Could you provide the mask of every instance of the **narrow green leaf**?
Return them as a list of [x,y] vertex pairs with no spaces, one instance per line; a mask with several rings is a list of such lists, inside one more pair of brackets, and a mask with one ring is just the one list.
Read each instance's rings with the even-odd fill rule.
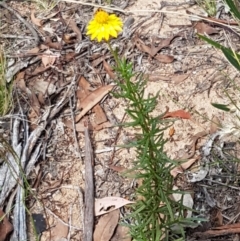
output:
[[[231,50],[226,48],[222,48],[222,52],[223,52],[225,56],[232,65],[238,70],[240,70],[240,56],[235,53]],[[237,56],[237,60],[236,58]]]
[[230,10],[233,14],[234,16],[240,20],[240,11],[239,13],[238,9],[233,0],[226,0],[227,5],[229,6]]
[[219,49],[221,49],[223,46],[216,42],[202,35],[198,34],[199,38],[200,38],[207,42],[213,46]]
[[221,50],[229,62],[238,70],[240,70],[240,55],[232,50],[233,49],[227,48],[212,40],[202,35],[198,35],[199,37],[213,46]]
[[225,111],[228,111],[226,112],[230,111],[230,108],[229,110],[228,105],[221,104],[215,103],[211,103],[211,105],[218,109]]

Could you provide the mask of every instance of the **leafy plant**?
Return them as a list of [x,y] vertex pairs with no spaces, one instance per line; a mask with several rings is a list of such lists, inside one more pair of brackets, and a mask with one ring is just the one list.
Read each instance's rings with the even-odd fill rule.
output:
[[[133,213],[127,217],[133,221],[130,226],[131,234],[134,240],[140,241],[153,240],[151,241],[168,240],[174,240],[179,236],[184,237],[184,230],[182,224],[185,222],[192,222],[183,216],[186,209],[183,205],[181,199],[178,203],[172,198],[172,194],[180,191],[173,191],[173,178],[170,172],[177,164],[164,153],[164,144],[168,141],[163,138],[163,132],[172,124],[162,118],[164,114],[154,117],[151,114],[156,107],[158,95],[151,97],[144,98],[144,92],[146,85],[146,80],[142,78],[141,74],[134,73],[132,64],[123,59],[118,58],[116,62],[117,64],[116,70],[118,74],[118,79],[117,83],[120,88],[117,94],[114,95],[128,101],[129,105],[125,111],[131,117],[132,121],[124,124],[126,126],[140,129],[141,131],[136,141],[131,142],[130,146],[136,149],[137,155],[134,167],[130,172],[136,174],[135,178],[143,182],[136,191],[137,204],[133,206]],[[177,235],[172,230],[175,225],[179,227]],[[131,80],[133,76],[137,76],[137,81],[133,83]],[[114,56],[118,56],[115,51]]]
[[[143,78],[142,74],[135,73],[133,69],[133,65],[125,60],[120,58],[117,52],[113,50],[110,41],[111,37],[117,37],[118,33],[122,30],[123,24],[120,18],[113,14],[110,15],[103,10],[98,10],[94,17],[87,26],[87,35],[99,42],[104,41],[108,44],[110,50],[115,60],[117,76],[116,82],[119,88],[118,92],[113,94],[117,97],[122,98],[128,103],[128,107],[125,111],[133,121],[124,124],[125,127],[132,127],[140,130],[136,140],[131,142],[127,147],[134,147],[136,151],[137,155],[134,167],[130,172],[134,174],[136,179],[140,180],[141,184],[136,191],[136,203],[133,207],[133,212],[127,217],[131,219],[130,232],[133,239],[139,241],[143,241],[176,240],[176,238],[184,238],[184,234],[183,224],[192,222],[185,215],[186,208],[183,204],[183,198],[184,194],[177,190],[173,190],[173,178],[170,172],[177,164],[164,153],[164,144],[168,141],[163,138],[164,130],[168,128],[172,123],[163,119],[164,113],[158,116],[154,117],[152,113],[157,104],[158,95],[145,98],[144,95],[147,80]],[[178,193],[182,197],[179,201],[175,201],[173,197],[173,193]],[[177,228],[177,235],[173,230]],[[136,81],[131,80],[136,79]]]

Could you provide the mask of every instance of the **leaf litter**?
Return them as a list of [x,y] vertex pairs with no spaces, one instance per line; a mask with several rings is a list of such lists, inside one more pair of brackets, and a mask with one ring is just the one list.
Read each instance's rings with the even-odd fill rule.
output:
[[[79,18],[79,13],[75,14],[76,19],[72,20],[67,19],[68,29],[60,34],[56,30],[61,30],[60,21],[55,21],[48,16],[48,27],[44,18],[36,18],[33,11],[31,15],[32,23],[39,27],[48,29],[51,35],[56,31],[56,36],[45,36],[44,48],[34,49],[27,45],[30,54],[37,56],[36,63],[26,56],[13,67],[8,73],[7,79],[9,83],[14,75],[22,70],[25,75],[18,81],[23,92],[28,99],[33,113],[37,114],[31,122],[38,123],[42,112],[53,104],[57,106],[60,90],[64,87],[63,76],[70,82],[69,78],[66,74],[66,70],[73,68],[73,73],[77,71],[85,74],[85,87],[76,84],[77,92],[75,98],[76,113],[79,129],[84,128],[83,118],[87,115],[90,117],[96,115],[96,125],[93,130],[99,130],[105,125],[104,130],[93,133],[95,149],[104,148],[112,143],[115,135],[113,126],[117,124],[123,115],[125,104],[109,98],[100,103],[114,87],[107,82],[104,86],[101,81],[105,78],[103,72],[107,72],[111,79],[115,78],[108,55],[101,55],[93,60],[96,52],[92,51],[93,45],[84,39],[81,24],[87,21],[83,18]],[[203,141],[203,136],[193,135],[203,130],[208,129],[202,119],[194,114],[190,114],[186,111],[193,108],[200,110],[203,102],[206,111],[214,112],[215,110],[205,106],[208,100],[204,94],[198,94],[195,90],[197,85],[214,66],[205,62],[203,52],[197,48],[200,43],[190,37],[190,25],[186,26],[186,32],[178,34],[173,24],[169,30],[165,22],[163,28],[152,29],[149,33],[147,22],[138,34],[133,35],[133,40],[138,50],[131,47],[127,49],[126,53],[131,53],[136,62],[136,71],[140,70],[143,65],[151,75],[160,70],[160,75],[165,76],[170,76],[168,83],[158,80],[153,83],[149,83],[146,92],[152,94],[157,90],[163,91],[166,96],[160,95],[159,100],[159,113],[165,112],[163,106],[169,106],[171,110],[179,110],[165,114],[172,118],[179,117],[175,125],[174,140],[167,145],[166,152],[178,159],[184,157],[188,160],[181,164],[181,172],[175,172],[176,179],[186,170],[193,166],[193,169],[198,170],[194,164],[200,162],[198,140]],[[68,136],[72,134],[64,125],[66,118],[69,114],[69,110],[64,110],[64,117],[56,121],[56,131],[52,137],[45,135],[46,140],[51,139],[51,146],[58,146],[50,152],[46,148],[48,163],[45,168],[47,175],[41,183],[47,183],[54,187],[53,181],[49,182],[53,177],[59,179],[51,166],[56,167],[56,158],[58,162],[58,170],[65,181],[69,180],[84,188],[82,179],[78,177],[82,166],[73,160],[76,155],[76,151],[73,147],[73,141]],[[117,159],[121,160],[121,167],[129,169],[134,158],[134,152],[127,153],[121,150],[115,154],[113,166],[107,167],[106,163],[109,158],[106,154],[99,155],[95,168],[96,177],[97,197],[102,198],[109,196],[113,193],[126,198],[131,198],[131,193],[126,191],[129,187],[122,177],[111,171],[116,165]],[[60,210],[60,213],[67,213],[66,208],[68,200],[76,199],[76,192],[59,192],[58,187],[52,192],[48,192],[53,196],[51,200],[44,199],[45,205],[52,204],[52,210]],[[80,62],[78,56],[83,56],[87,48],[90,49],[91,63],[95,71]],[[202,31],[207,34],[218,33],[214,28],[199,22],[197,31]],[[68,44],[78,44],[82,41],[79,53],[64,51]],[[118,142],[132,139],[133,133],[123,132]],[[189,139],[193,141],[184,155],[176,155],[186,144]],[[176,70],[171,63],[182,62],[188,67]],[[114,227],[105,226],[107,239],[118,224]],[[61,49],[61,55],[57,57],[53,56],[49,58],[46,53],[50,51],[55,54]],[[91,11],[87,6],[81,14],[91,16]],[[111,200],[105,208],[109,208],[118,204]],[[35,87],[29,83],[34,78],[39,82]],[[135,8],[141,1],[140,8],[146,5],[140,0],[135,3]],[[66,158],[73,161],[75,165],[69,166]],[[175,30],[175,34],[168,35],[167,32]],[[61,153],[66,146],[69,152]],[[161,33],[161,39],[155,37],[155,35]],[[107,51],[101,47],[99,53]],[[72,120],[66,126],[71,128]],[[218,91],[219,86],[215,86],[214,91]],[[220,113],[215,113],[218,117],[222,119]],[[63,35],[65,44],[60,39]],[[83,89],[84,94],[77,91]],[[148,57],[152,58],[150,65]],[[85,145],[80,141],[80,147]],[[132,36],[127,34],[126,39]],[[198,59],[200,53],[202,60]],[[135,23],[139,20],[136,16]],[[141,55],[142,52],[149,56]],[[212,98],[218,98],[214,94]],[[82,135],[78,133],[81,140]],[[71,66],[77,63],[78,66]],[[103,134],[107,131],[107,136]],[[178,87],[173,86],[177,83]],[[65,203],[61,204],[62,199]],[[39,65],[42,60],[42,66]],[[180,187],[185,185],[181,183]],[[57,11],[61,15],[61,11]]]

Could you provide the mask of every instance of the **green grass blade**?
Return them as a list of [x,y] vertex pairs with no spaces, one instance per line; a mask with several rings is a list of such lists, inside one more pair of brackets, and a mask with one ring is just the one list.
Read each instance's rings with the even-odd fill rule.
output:
[[221,49],[225,56],[228,60],[236,69],[240,71],[240,56],[233,51],[229,49],[225,48],[223,48]]
[[229,110],[228,105],[221,104],[215,103],[211,103],[211,105],[218,109],[225,111],[228,111],[226,112],[230,111],[230,108]]
[[198,35],[199,37],[208,43],[217,48],[221,50],[229,62],[238,70],[240,70],[240,55],[238,54],[234,51],[229,48],[227,48],[208,38],[202,35]]
[[240,20],[240,13],[237,8],[233,0],[225,0],[230,9],[230,10],[234,16]]

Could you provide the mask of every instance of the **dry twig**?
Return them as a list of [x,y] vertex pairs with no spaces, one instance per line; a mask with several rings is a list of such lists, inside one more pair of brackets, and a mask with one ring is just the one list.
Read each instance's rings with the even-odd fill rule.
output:
[[93,156],[93,152],[90,140],[88,128],[86,126],[85,129],[85,201],[84,222],[84,241],[92,241],[93,239],[93,235],[94,215],[94,192],[93,173],[93,161],[94,163]]

